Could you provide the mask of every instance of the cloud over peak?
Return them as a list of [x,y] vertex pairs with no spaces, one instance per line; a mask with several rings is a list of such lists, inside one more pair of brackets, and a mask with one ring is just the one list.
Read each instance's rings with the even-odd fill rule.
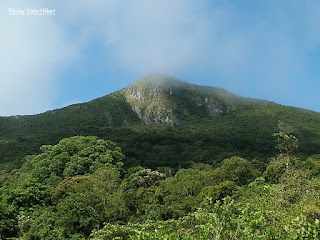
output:
[[[267,1],[251,2],[194,0],[103,0],[81,1],[77,0],[59,1],[42,1],[38,0],[28,1],[16,0],[1,2],[0,24],[3,30],[0,47],[1,80],[0,101],[8,103],[0,105],[0,115],[23,114],[43,111],[51,107],[52,100],[56,97],[55,90],[59,81],[70,81],[63,78],[57,79],[58,73],[80,61],[91,61],[87,54],[92,47],[99,46],[94,50],[102,55],[110,72],[115,68],[121,71],[141,75],[150,72],[161,72],[173,75],[183,75],[191,72],[215,77],[225,84],[220,87],[232,86],[248,96],[247,89],[263,90],[267,87],[274,92],[293,89],[302,78],[313,79],[309,69],[314,58],[313,53],[320,47],[319,2],[313,1],[280,1],[272,5]],[[35,8],[48,7],[56,10],[56,16],[9,16],[7,12],[10,7],[17,8]]]

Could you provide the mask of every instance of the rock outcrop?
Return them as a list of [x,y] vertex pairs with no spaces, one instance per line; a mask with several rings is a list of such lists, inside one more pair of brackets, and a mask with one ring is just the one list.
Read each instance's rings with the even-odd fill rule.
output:
[[[172,125],[174,127],[180,126],[180,120],[181,114],[191,115],[190,110],[201,112],[205,115],[209,116],[215,114],[220,114],[228,111],[228,107],[221,101],[204,91],[202,87],[198,88],[191,84],[161,75],[149,75],[137,81],[127,88],[122,90],[127,102],[130,104],[133,110],[138,116],[142,120],[149,125],[159,124],[163,123]],[[178,108],[180,110],[178,115],[177,110]]]
[[138,117],[143,120],[146,124],[150,125],[164,123],[170,124],[174,127],[179,126],[178,118],[174,115],[173,110],[167,98],[168,94],[172,94],[172,89],[171,91],[164,81],[160,81],[161,79],[150,81],[145,80],[139,82],[139,81],[125,89],[124,93],[127,101],[131,106],[133,110],[137,113]]

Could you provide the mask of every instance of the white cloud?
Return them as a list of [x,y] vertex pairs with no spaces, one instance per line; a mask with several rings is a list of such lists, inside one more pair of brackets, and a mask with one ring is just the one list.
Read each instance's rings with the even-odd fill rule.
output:
[[112,1],[80,1],[65,1],[61,6],[65,11],[65,19],[72,24],[76,25],[86,33],[82,36],[90,41],[93,36],[97,36],[104,42],[106,49],[106,54],[113,57],[121,66],[134,72],[143,73],[153,71],[160,71],[173,72],[184,69],[186,67],[197,63],[200,51],[204,50],[199,46],[205,42],[208,24],[206,17],[201,14],[201,10],[205,5],[206,1],[200,0],[196,2],[187,0],[165,0],[161,1],[153,0],[140,0],[132,1],[128,0]]
[[195,1],[189,0],[135,0],[83,1],[72,0],[63,2],[59,7],[64,10],[64,20],[75,28],[81,29],[81,35],[85,42],[97,38],[105,43],[106,55],[113,59],[125,69],[141,74],[153,71],[174,73],[181,73],[191,68],[215,71],[227,79],[233,79],[240,74],[245,74],[253,67],[258,70],[264,75],[271,73],[269,79],[276,75],[281,78],[300,64],[301,59],[296,58],[300,54],[294,41],[291,29],[287,29],[286,21],[296,23],[295,16],[280,10],[279,4],[269,7],[262,16],[252,14],[252,19],[246,20],[247,9],[238,9],[231,2],[219,1],[214,2],[206,0]]
[[[75,52],[79,53],[93,42],[104,44],[105,56],[126,71],[142,74],[154,71],[180,75],[192,69],[196,71],[214,72],[229,84],[239,85],[259,83],[262,88],[287,88],[296,75],[304,72],[308,52],[318,47],[320,43],[320,36],[318,16],[320,5],[314,1],[286,1],[275,4],[265,4],[269,1],[262,2],[263,7],[255,5],[254,11],[245,5],[237,6],[232,1],[188,0],[102,0],[83,1],[79,0],[57,1],[20,1],[0,2],[6,12],[9,7],[46,7],[50,4],[57,9],[57,17],[46,17],[10,16],[2,12],[0,18],[0,24],[3,30],[0,47],[1,80],[0,101],[7,104],[0,105],[0,115],[31,113],[45,110],[49,108],[55,81],[54,71],[65,63],[75,59]],[[72,44],[65,39],[72,39]]]
[[0,111],[0,115],[29,114],[44,111],[50,108],[51,102],[55,88],[53,80],[56,68],[61,66],[69,60],[72,54],[72,49],[69,44],[65,39],[59,27],[54,20],[54,16],[12,16],[8,14],[8,8],[18,8],[22,9],[29,8],[37,8],[44,7],[37,1],[7,1],[1,1],[0,28],[1,28],[0,49]]

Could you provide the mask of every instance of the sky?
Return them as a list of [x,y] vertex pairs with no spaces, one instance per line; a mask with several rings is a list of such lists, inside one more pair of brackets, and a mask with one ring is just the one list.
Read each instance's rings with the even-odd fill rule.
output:
[[[263,99],[286,105],[309,109],[320,112],[320,1],[316,0],[256,0],[215,0],[61,0],[1,0],[0,5],[0,116],[35,114],[77,103],[89,101],[129,86],[136,80],[150,73],[162,73],[194,84],[220,87],[242,96]],[[40,15],[42,9],[51,10],[52,15]]]

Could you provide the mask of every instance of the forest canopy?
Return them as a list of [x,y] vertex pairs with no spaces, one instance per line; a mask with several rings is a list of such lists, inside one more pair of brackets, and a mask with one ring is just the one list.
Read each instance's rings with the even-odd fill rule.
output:
[[[25,156],[25,162],[21,168],[10,173],[2,171],[0,181],[0,235],[2,239],[186,239],[320,239],[319,219],[320,215],[319,187],[320,159],[318,155],[311,156],[306,160],[299,159],[291,153],[298,144],[291,144],[296,138],[281,132],[277,135],[279,154],[272,159],[264,171],[259,170],[252,161],[236,156],[224,159],[218,167],[197,162],[187,169],[177,169],[166,167],[151,169],[139,166],[127,168],[123,163],[125,157],[121,150],[115,143],[92,136],[78,136],[62,139],[57,145],[42,145],[40,154]],[[292,147],[289,152],[285,145]]]

